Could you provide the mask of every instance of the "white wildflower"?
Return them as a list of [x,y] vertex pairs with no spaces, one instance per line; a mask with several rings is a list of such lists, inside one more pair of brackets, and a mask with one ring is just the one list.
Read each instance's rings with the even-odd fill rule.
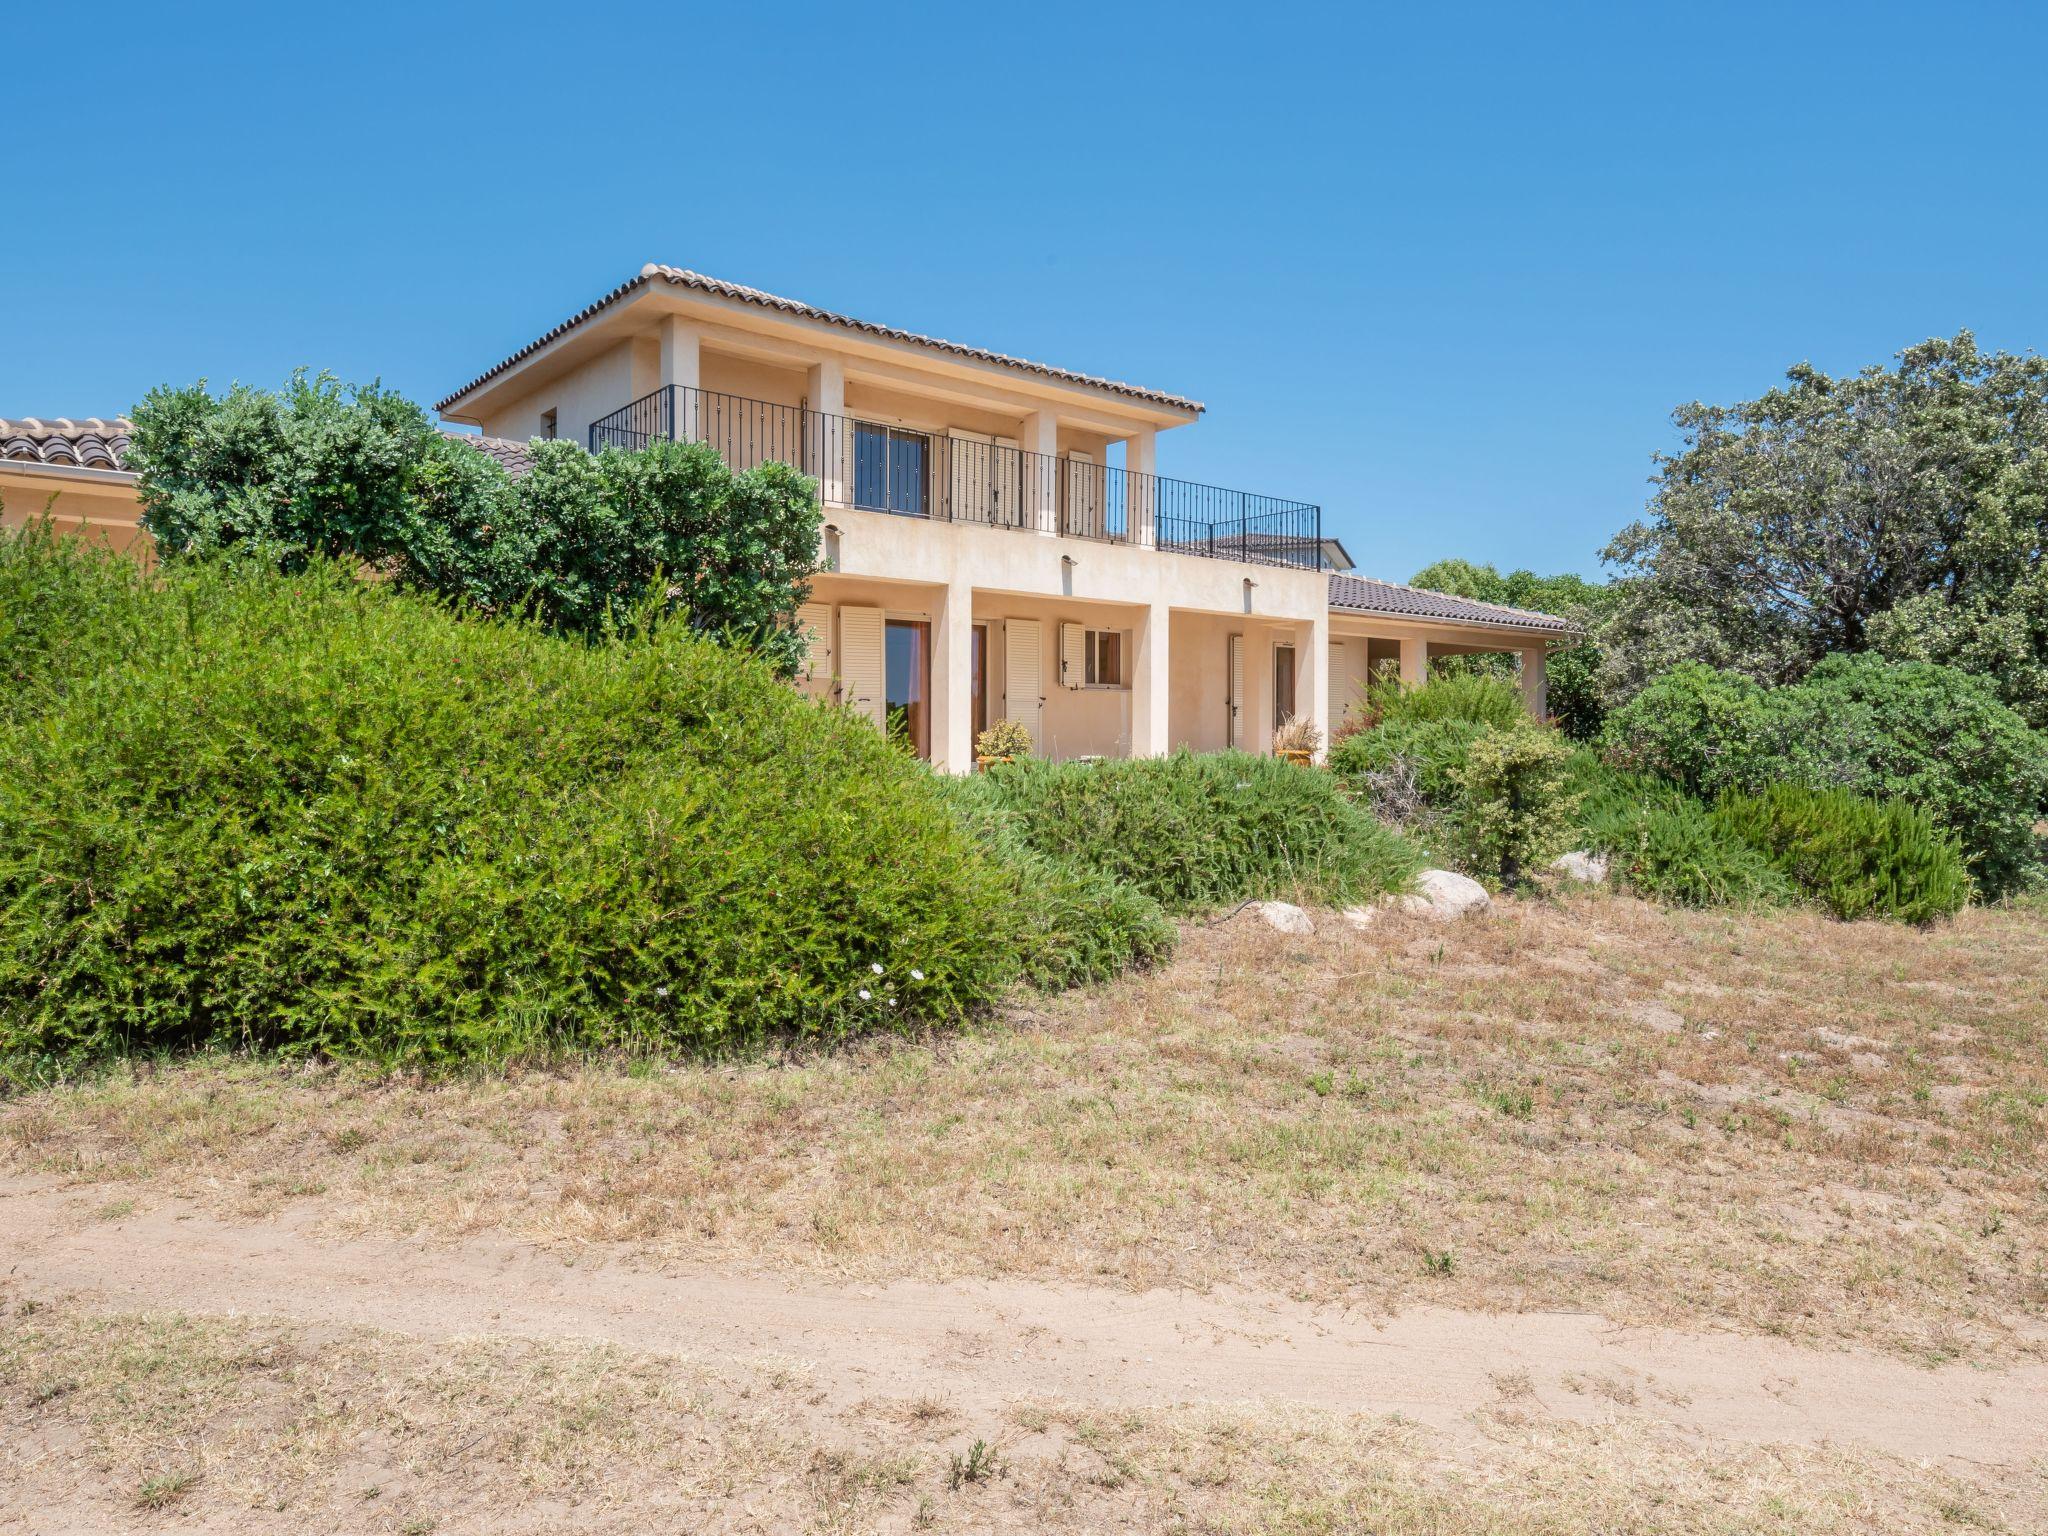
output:
[[884,974],[884,967],[879,963],[872,963],[870,968],[872,973],[878,976]]
[[910,973],[913,979],[922,982],[925,978],[924,974],[920,969],[913,968]]
[[858,991],[858,996],[862,1001],[870,1000],[872,995],[868,988],[863,988]]
[[665,985],[659,986],[655,989],[656,997],[665,998],[669,995],[669,989]]

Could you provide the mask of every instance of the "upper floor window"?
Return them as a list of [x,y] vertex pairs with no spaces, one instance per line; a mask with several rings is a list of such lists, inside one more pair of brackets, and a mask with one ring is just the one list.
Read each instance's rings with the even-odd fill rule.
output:
[[927,435],[865,422],[855,422],[854,504],[858,507],[908,515],[925,516],[928,504],[928,473],[930,441]]
[[558,409],[551,408],[542,412],[539,436],[546,440],[556,440],[558,433]]

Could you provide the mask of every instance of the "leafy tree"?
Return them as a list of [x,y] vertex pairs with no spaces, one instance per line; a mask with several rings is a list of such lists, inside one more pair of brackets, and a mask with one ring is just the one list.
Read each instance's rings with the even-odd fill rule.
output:
[[204,385],[153,390],[136,410],[132,449],[147,526],[167,555],[242,555],[291,572],[322,556],[356,561],[409,588],[431,592],[489,613],[521,613],[563,633],[594,636],[652,605],[703,633],[759,649],[786,672],[796,666],[804,645],[793,624],[815,560],[820,518],[815,484],[792,468],[774,463],[735,474],[709,445],[656,442],[642,451],[588,454],[569,442],[535,442],[532,471],[514,481],[497,462],[435,429],[418,406],[375,385],[352,387],[301,372],[278,394],[237,385],[217,398]]
[[1964,332],[1907,349],[1893,366],[1836,379],[1805,363],[1791,370],[1784,386],[1736,406],[1685,405],[1673,417],[1686,438],[1680,452],[1661,456],[1648,517],[1622,530],[1605,554],[1623,573],[1603,637],[1609,690],[1625,698],[1678,661],[1699,661],[1769,683],[1793,682],[1827,655],[1880,649],[1898,657],[1951,663],[1992,677],[2002,697],[2035,723],[2048,723],[2048,597],[2042,554],[2048,539],[2048,361],[1983,350]]
[[[1577,623],[1587,634],[1579,644],[1551,654],[1548,664],[1548,708],[1562,729],[1574,739],[1586,740],[1597,734],[1605,710],[1600,685],[1605,661],[1598,630],[1612,606],[1613,588],[1572,574],[1544,577],[1525,569],[1502,573],[1493,565],[1448,558],[1425,567],[1412,578],[1411,585],[1462,597],[1543,612]],[[1515,662],[1503,656],[1461,658],[1480,670],[1507,673]]]

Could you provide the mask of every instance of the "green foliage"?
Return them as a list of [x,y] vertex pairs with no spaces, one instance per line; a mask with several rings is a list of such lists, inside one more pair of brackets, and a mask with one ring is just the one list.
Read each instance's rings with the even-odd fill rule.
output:
[[1003,868],[1011,885],[1010,903],[1024,979],[1041,990],[1050,991],[1109,979],[1127,970],[1168,959],[1178,941],[1178,931],[1156,900],[1141,890],[1079,860],[1041,852],[1026,839],[1018,817],[1004,801],[962,778],[936,780],[948,800]]
[[976,737],[976,753],[983,758],[1019,758],[1031,754],[1034,745],[1028,728],[1018,721],[1004,718],[993,722]]
[[[1599,640],[1600,631],[1614,605],[1615,588],[1570,574],[1544,577],[1523,569],[1502,574],[1494,565],[1449,558],[1426,567],[1411,578],[1411,585],[1458,596],[1550,614],[1573,622],[1586,633],[1584,641],[1550,655],[1547,666],[1547,709],[1560,729],[1573,740],[1588,740],[1597,734],[1605,714],[1604,682],[1605,654]],[[1456,658],[1455,663],[1464,669],[1510,675],[1516,662],[1502,655]]]
[[1455,673],[1433,677],[1421,687],[1408,687],[1395,678],[1374,679],[1367,687],[1367,713],[1381,725],[1455,721],[1509,729],[1530,719],[1516,686],[1497,677],[1483,674]]
[[1291,896],[1337,904],[1403,888],[1420,864],[1416,851],[1341,794],[1329,774],[1303,772],[1277,759],[1232,752],[1200,755],[1183,752],[1170,757],[1059,764],[1037,760],[997,766],[962,787],[998,806],[1019,838],[1041,854],[1115,878],[1175,913],[1195,913],[1251,898]]
[[1508,729],[1488,728],[1471,745],[1465,766],[1459,773],[1459,829],[1465,863],[1510,889],[1519,885],[1526,871],[1566,851],[1572,830],[1571,813],[1576,803],[1566,767],[1572,752],[1560,735],[1527,721]]
[[36,603],[0,605],[28,643],[6,652],[20,682],[0,723],[0,1053],[74,1057],[145,1048],[232,1045],[424,1062],[493,1060],[590,1047],[719,1049],[786,1032],[821,1033],[961,1019],[995,998],[1018,971],[1017,880],[947,811],[931,776],[858,721],[799,698],[756,660],[655,620],[594,644],[569,643],[527,626],[455,615],[316,559],[289,576],[222,561],[178,562],[147,583],[124,560],[57,552],[33,535],[0,537],[0,594],[40,591]]
[[1841,919],[1877,916],[1924,924],[1953,914],[1969,902],[1970,884],[1959,850],[1925,813],[1897,800],[1880,802],[1840,789],[1817,790],[1794,784],[1778,784],[1757,795],[1728,797],[1715,810],[1716,819],[1766,855],[1794,884]]
[[1685,443],[1663,458],[1649,517],[1621,531],[1605,554],[1621,571],[1613,617],[1603,630],[1609,690],[1624,699],[1680,661],[1698,661],[1774,685],[1796,681],[1825,656],[1879,649],[1901,658],[1952,664],[1989,676],[2000,697],[2039,727],[2048,721],[2048,359],[1981,350],[1967,332],[1908,348],[1895,368],[1871,367],[1852,377],[1833,378],[1806,364],[1790,370],[1785,386],[1734,406],[1684,405],[1674,414]]
[[373,385],[350,389],[300,373],[277,395],[238,385],[216,398],[201,385],[153,390],[136,410],[132,447],[147,526],[169,555],[239,555],[290,572],[322,557],[362,562],[404,586],[463,601],[493,615],[526,614],[559,631],[591,638],[624,621],[654,592],[662,606],[700,633],[761,649],[785,673],[798,664],[804,645],[793,624],[816,556],[820,519],[815,484],[785,464],[733,473],[710,445],[655,442],[637,453],[609,449],[593,457],[569,442],[535,442],[532,471],[514,482],[495,461],[434,430],[418,407]]
[[1663,779],[1614,772],[1589,751],[1580,751],[1571,766],[1580,797],[1575,816],[1586,848],[1608,856],[1610,878],[1620,887],[1668,905],[1688,907],[1752,907],[1790,904],[1798,894],[1764,855],[1714,816],[1710,808]]
[[1388,721],[1345,738],[1329,754],[1329,766],[1350,791],[1374,802],[1387,787],[1379,781],[1397,768],[1425,805],[1441,810],[1453,807],[1461,791],[1461,777],[1474,743],[1492,727],[1470,719],[1451,717],[1433,719]]
[[1829,658],[1799,684],[1767,690],[1733,674],[1684,665],[1658,679],[1611,717],[1604,737],[1607,755],[1617,766],[1655,773],[1702,797],[1757,792],[1777,782],[1847,789],[1873,798],[1906,800],[1958,838],[1977,886],[1993,897],[2021,889],[2040,878],[2042,850],[2034,825],[2048,796],[2048,737],[2027,727],[1982,678],[1926,663],[1892,663],[1867,655]]

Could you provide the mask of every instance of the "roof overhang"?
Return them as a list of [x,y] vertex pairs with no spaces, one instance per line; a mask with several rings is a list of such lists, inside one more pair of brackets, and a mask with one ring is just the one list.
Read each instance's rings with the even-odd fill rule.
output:
[[1016,408],[1020,395],[1074,420],[1091,420],[1110,430],[1176,426],[1197,420],[1204,408],[1199,402],[865,322],[674,268],[649,267],[436,404],[449,421],[480,423],[483,417],[628,339],[650,337],[656,322],[670,314],[688,319],[722,350],[790,366],[809,365],[822,350],[843,358],[850,379],[948,394],[984,408]]

